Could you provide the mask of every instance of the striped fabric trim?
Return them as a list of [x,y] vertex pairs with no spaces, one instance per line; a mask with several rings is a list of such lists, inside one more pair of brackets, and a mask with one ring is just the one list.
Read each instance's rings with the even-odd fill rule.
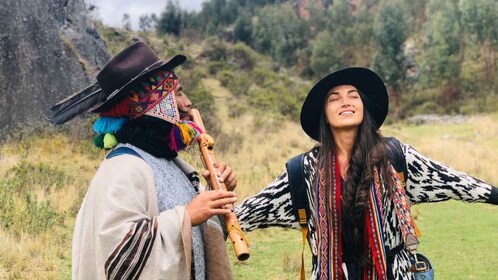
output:
[[152,220],[145,219],[137,222],[135,226],[129,231],[123,240],[111,255],[106,262],[105,267],[106,279],[137,279],[140,275],[150,254],[157,232],[157,219],[153,218]]
[[[368,209],[366,220],[366,227],[368,230],[368,236],[371,253],[372,260],[374,261],[374,266],[377,271],[377,275],[376,275],[378,279],[387,279],[387,266],[386,259],[385,246],[383,238],[382,221],[383,219],[379,202],[377,195],[379,194],[378,189],[379,185],[373,182],[369,200],[370,206]],[[375,169],[374,173],[377,178],[377,172]],[[374,180],[374,182],[378,182],[378,180]]]

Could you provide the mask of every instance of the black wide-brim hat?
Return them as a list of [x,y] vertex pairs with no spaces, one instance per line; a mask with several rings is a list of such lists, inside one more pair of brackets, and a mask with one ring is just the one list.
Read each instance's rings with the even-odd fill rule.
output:
[[146,44],[142,42],[138,42],[129,46],[121,51],[108,62],[97,75],[96,82],[83,90],[72,95],[59,102],[51,108],[52,114],[50,117],[50,121],[55,124],[61,124],[85,112],[100,113],[110,109],[124,97],[132,85],[148,74],[156,70],[172,70],[186,61],[185,55],[176,55],[164,61],[159,59],[156,53]]
[[375,123],[377,130],[383,124],[388,112],[388,93],[383,81],[375,72],[366,68],[358,67],[351,67],[336,71],[328,75],[315,84],[308,94],[302,107],[300,117],[301,125],[306,134],[319,142],[320,121],[320,117],[324,109],[325,99],[328,93],[333,87],[341,85],[350,85],[354,86],[361,92],[361,96],[364,106],[368,111],[372,117]]
[[110,108],[118,102],[123,95],[135,81],[153,71],[161,69],[172,70],[179,65],[186,61],[185,55],[176,55],[165,61],[160,60],[156,54],[149,46],[142,42],[138,42],[121,51],[109,61],[97,75],[97,80],[102,90],[106,93],[106,97],[88,111],[97,113],[104,111]]

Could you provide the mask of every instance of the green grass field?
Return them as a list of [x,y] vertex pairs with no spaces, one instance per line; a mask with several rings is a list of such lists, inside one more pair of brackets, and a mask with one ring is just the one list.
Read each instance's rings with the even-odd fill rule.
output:
[[[461,280],[472,279],[493,280],[498,279],[498,207],[484,204],[472,204],[455,201],[449,201],[440,203],[418,205],[413,208],[417,213],[417,225],[421,231],[419,251],[429,258],[434,266],[436,279]],[[234,264],[233,268],[236,279],[252,280],[261,279],[281,280],[286,279],[299,279],[302,243],[300,231],[274,228],[254,231],[247,234],[251,247],[251,257],[245,262],[236,261],[231,247],[228,245]],[[305,252],[305,266],[308,278],[311,264],[309,247],[306,243]]]
[[[0,279],[70,279],[71,243],[74,219],[89,182],[105,153],[92,147],[89,140],[81,140],[74,136],[50,130],[48,132],[26,135],[12,139],[0,145]],[[498,279],[498,207],[479,203],[471,204],[455,201],[414,206],[418,225],[422,232],[420,251],[431,259],[435,267],[437,279]],[[428,156],[498,186],[496,163],[498,156],[498,114],[470,117],[465,123],[452,125],[446,124],[417,126],[396,124],[383,127],[383,133],[388,136],[395,136],[404,142],[409,143]],[[255,194],[284,170],[284,164],[287,159],[312,147],[313,143],[304,135],[297,123],[281,122],[277,128],[271,120],[260,119],[254,124],[254,116],[246,115],[230,121],[246,126],[227,126],[225,137],[235,131],[242,136],[238,138],[237,149],[217,152],[217,158],[230,164],[237,173],[239,183],[236,191],[240,201],[250,195]],[[251,258],[244,262],[235,261],[231,251],[235,279],[298,279],[301,259],[301,232],[275,228],[247,233],[251,248]],[[195,148],[182,155],[195,163],[199,156]],[[310,251],[306,244],[305,257],[308,276],[310,271]]]

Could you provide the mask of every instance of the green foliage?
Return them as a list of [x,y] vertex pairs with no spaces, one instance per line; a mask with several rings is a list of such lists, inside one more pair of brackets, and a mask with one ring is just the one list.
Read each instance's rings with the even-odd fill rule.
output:
[[247,93],[252,83],[247,77],[243,75],[239,75],[229,70],[218,72],[217,77],[220,82],[222,86],[226,87],[235,95],[233,96],[239,97],[247,95]]
[[329,31],[323,31],[318,35],[314,44],[313,43],[313,48],[311,60],[311,68],[316,75],[320,77],[323,77],[333,71],[342,67],[343,63],[340,56],[335,52],[330,50],[334,50],[339,46],[336,42]]
[[396,91],[400,89],[405,79],[406,66],[403,45],[407,37],[407,25],[404,19],[405,17],[402,10],[396,2],[382,5],[375,21],[375,33],[377,44],[377,53],[374,59],[374,68],[379,75],[384,79],[385,83],[396,90]]
[[224,27],[233,23],[237,16],[237,4],[235,1],[225,0],[211,0],[203,3],[203,8],[199,15],[202,20],[202,24],[205,28],[205,35],[211,36],[215,36],[223,33]]
[[[235,76],[245,76],[254,84],[276,95],[279,91],[269,87],[275,79],[261,79],[257,68],[270,69],[275,75],[279,71],[290,71],[315,81],[335,70],[349,66],[364,66],[372,68],[385,80],[392,97],[390,107],[397,117],[408,116],[412,113],[425,111],[437,104],[449,108],[437,110],[444,112],[458,112],[458,106],[465,106],[465,112],[475,112],[487,106],[482,105],[488,94],[498,90],[498,70],[496,63],[498,48],[498,21],[496,0],[424,0],[416,1],[384,0],[380,1],[370,0],[359,1],[340,0],[327,2],[321,1],[324,8],[313,5],[308,5],[310,18],[300,18],[299,13],[303,2],[271,1],[210,0],[203,3],[201,12],[187,12],[180,9],[177,1],[169,1],[160,19],[174,23],[176,30],[167,32],[181,35],[173,41],[166,35],[160,35],[159,40],[149,40],[144,32],[140,34],[159,51],[160,56],[174,52],[187,52],[195,48],[194,56],[200,59],[200,64],[194,59],[182,67],[206,67],[209,75],[217,75],[223,71],[234,71]],[[135,36],[126,31],[104,27],[104,38],[112,42],[108,44],[112,54],[131,42]],[[295,107],[289,99],[278,111],[287,114]],[[439,94],[431,94],[434,100],[426,100],[423,96],[428,90]],[[198,56],[198,46],[188,46],[193,42],[204,47]],[[413,103],[422,108],[402,108]],[[150,25],[151,17],[143,17],[145,24]],[[286,100],[297,96],[293,93],[280,100]],[[257,98],[266,107],[269,100]],[[242,93],[250,87],[243,82]],[[261,54],[268,56],[261,60]],[[293,86],[283,85],[288,89]]]
[[460,23],[468,42],[465,47],[471,46],[474,51],[466,49],[465,54],[470,53],[476,53],[475,50],[479,50],[479,55],[471,61],[473,64],[477,63],[480,67],[472,76],[477,78],[485,84],[490,84],[496,91],[498,84],[498,76],[496,64],[496,54],[498,51],[498,25],[498,3],[493,0],[478,0],[474,1],[462,0],[459,3],[460,17]]
[[252,70],[255,65],[256,65],[257,59],[257,53],[249,47],[246,45],[242,43],[238,43],[232,46],[230,57],[230,62],[234,64],[240,69],[248,71]]
[[234,42],[243,42],[249,45],[252,41],[252,18],[249,12],[245,11],[239,14],[239,16],[234,23],[233,38]]
[[169,34],[173,34],[177,36],[180,35],[182,24],[182,16],[181,9],[177,1],[168,0],[165,9],[161,14],[158,20],[157,25],[156,31],[157,31],[159,35]]
[[261,87],[264,87],[269,86],[273,83],[279,80],[279,76],[276,72],[260,67],[255,67],[251,74],[252,74],[253,79],[255,84]]
[[[426,85],[439,87],[441,91],[441,101],[446,105],[458,98],[459,79],[461,70],[460,59],[461,61],[460,51],[461,39],[460,32],[461,32],[459,23],[457,19],[458,13],[457,8],[452,1],[438,1],[434,0],[429,2],[427,12],[427,16],[432,20],[425,25],[427,37],[426,41],[427,47],[425,54],[423,70],[423,81]],[[444,4],[444,8],[440,7]]]
[[26,191],[35,186],[43,186],[44,191],[48,192],[53,188],[58,189],[67,185],[73,181],[73,178],[57,168],[52,167],[45,163],[41,163],[36,165],[25,162],[21,162],[6,172],[6,178],[14,180],[20,191]]
[[278,95],[268,89],[266,89],[258,87],[253,87],[249,90],[248,95],[249,99],[249,103],[253,108],[257,108],[264,111],[266,110],[270,110],[276,107],[278,101],[277,96]]
[[461,23],[462,29],[468,33],[471,40],[474,40],[480,42],[490,41],[496,44],[498,41],[498,3],[494,0],[460,0],[458,5],[460,12]]
[[206,64],[207,70],[210,75],[214,75],[223,70],[229,70],[230,67],[226,61],[211,61]]
[[252,33],[253,42],[252,46],[258,51],[265,54],[269,54],[278,62],[286,66],[297,63],[297,58],[298,50],[305,47],[306,43],[307,26],[304,20],[299,19],[293,10],[289,5],[280,5],[278,6],[267,6],[257,11],[253,23],[253,35]]
[[373,27],[373,18],[371,13],[366,7],[360,6],[356,12],[352,13],[350,4],[348,0],[333,1],[334,2],[327,13],[328,17],[324,24],[327,28],[318,33],[313,44],[310,66],[316,76],[322,77],[335,70],[353,65],[364,65],[369,64],[372,56]]
[[207,58],[212,61],[217,61],[226,60],[227,56],[227,50],[225,45],[223,41],[216,37],[211,37],[207,39],[206,39],[204,47],[201,56]]
[[46,196],[50,196],[53,185],[57,188],[64,187],[67,182],[69,177],[56,168],[51,168],[45,164],[35,165],[24,162],[21,162],[9,170],[8,169],[6,178],[0,180],[0,225],[5,231],[9,231],[16,235],[23,233],[35,234],[49,230],[55,225],[62,224],[65,218],[66,213],[59,213],[56,209],[52,207],[49,199],[39,198],[33,193],[40,189]]
[[219,128],[216,124],[216,120],[213,113],[215,109],[214,107],[215,101],[213,94],[204,87],[202,83],[202,79],[208,76],[199,68],[192,68],[194,69],[183,70],[183,69],[179,71],[180,77],[184,77],[182,82],[182,86],[185,93],[192,103],[194,108],[198,109],[201,113],[205,126],[210,128],[212,134],[218,133]]

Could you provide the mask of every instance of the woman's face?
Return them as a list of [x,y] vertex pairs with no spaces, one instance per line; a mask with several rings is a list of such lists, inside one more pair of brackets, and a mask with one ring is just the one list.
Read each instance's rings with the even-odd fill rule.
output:
[[356,128],[360,125],[363,120],[364,114],[364,107],[358,91],[353,85],[340,85],[332,88],[328,93],[325,104],[325,114],[329,125],[332,131]]

